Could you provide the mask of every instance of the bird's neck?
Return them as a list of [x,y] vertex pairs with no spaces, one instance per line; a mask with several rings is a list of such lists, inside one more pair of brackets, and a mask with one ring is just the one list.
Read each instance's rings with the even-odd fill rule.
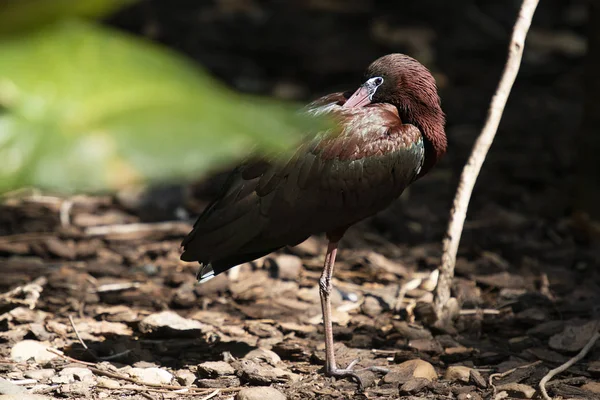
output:
[[419,178],[424,175],[442,158],[446,151],[447,147],[447,140],[445,132],[445,116],[440,107],[437,107],[432,109],[423,107],[409,110],[405,113],[404,118],[401,117],[404,123],[409,123],[418,127],[422,134],[424,139],[425,151],[425,157],[423,165],[419,174]]

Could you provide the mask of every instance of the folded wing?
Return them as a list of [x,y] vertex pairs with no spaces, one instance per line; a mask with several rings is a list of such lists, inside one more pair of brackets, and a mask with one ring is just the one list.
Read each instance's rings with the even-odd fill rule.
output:
[[231,174],[218,198],[208,206],[198,219],[193,230],[183,241],[184,252],[180,258],[185,261],[197,261],[205,265],[211,264],[215,275],[241,263],[258,258],[284,246],[298,244],[313,234],[342,229],[385,208],[417,177],[423,163],[424,149],[421,132],[414,125],[403,125],[394,106],[387,104],[376,104],[361,108],[343,108],[344,98],[340,93],[328,96],[308,106],[313,114],[331,114],[338,122],[336,130],[321,133],[306,141],[288,160],[249,162],[238,167]]

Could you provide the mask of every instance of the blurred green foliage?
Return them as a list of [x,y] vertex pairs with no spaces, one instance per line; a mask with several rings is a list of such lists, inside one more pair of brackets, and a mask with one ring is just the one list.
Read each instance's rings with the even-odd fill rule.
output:
[[0,35],[5,36],[5,35],[23,32],[27,30],[36,29],[61,19],[72,17],[96,18],[106,16],[122,7],[136,2],[138,0],[0,0]]
[[[0,193],[28,185],[62,191],[91,191],[116,189],[132,183],[198,177],[209,170],[246,155],[256,145],[267,152],[287,148],[317,122],[298,113],[296,106],[234,93],[218,83],[197,66],[177,54],[141,38],[131,36],[84,20],[63,19],[40,28],[0,38]],[[45,1],[25,1],[32,4]]]

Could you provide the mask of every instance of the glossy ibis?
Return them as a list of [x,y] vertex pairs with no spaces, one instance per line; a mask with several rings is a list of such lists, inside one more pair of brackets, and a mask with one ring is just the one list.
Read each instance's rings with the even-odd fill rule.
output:
[[198,219],[192,231],[183,241],[184,252],[180,258],[185,261],[198,261],[201,265],[197,278],[202,282],[237,265],[259,258],[285,246],[295,246],[314,234],[325,233],[329,241],[322,275],[319,281],[326,343],[326,360],[325,373],[330,376],[355,378],[362,387],[362,381],[353,369],[354,363],[344,369],[337,367],[333,347],[330,298],[332,273],[339,241],[351,225],[384,209],[410,184],[426,174],[446,151],[445,116],[441,108],[435,80],[427,68],[411,57],[401,54],[390,54],[377,59],[367,69],[364,83],[353,93],[336,93],[324,96],[309,105],[308,110],[315,115],[328,113],[338,121],[336,129],[318,134],[305,141],[286,162],[248,162],[235,169],[229,177],[220,196],[205,209]]

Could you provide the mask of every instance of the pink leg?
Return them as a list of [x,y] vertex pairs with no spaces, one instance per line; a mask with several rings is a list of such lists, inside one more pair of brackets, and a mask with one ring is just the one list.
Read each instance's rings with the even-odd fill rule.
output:
[[[326,356],[325,375],[340,378],[351,378],[357,381],[360,390],[364,390],[364,385],[361,378],[353,369],[358,360],[352,361],[347,368],[343,369],[337,367],[335,359],[332,324],[331,319],[331,307],[330,296],[332,289],[332,283],[331,283],[337,250],[338,242],[330,239],[325,260],[324,269],[319,281],[321,302],[325,335],[325,348]],[[362,369],[384,374],[390,371],[382,367],[369,367]]]
[[329,376],[348,378],[353,378],[358,382],[361,389],[363,388],[363,384],[362,379],[351,368],[356,364],[357,360],[353,361],[346,369],[337,368],[335,358],[332,326],[331,317],[331,307],[330,296],[332,289],[332,283],[331,283],[336,255],[338,242],[329,241],[323,272],[320,279],[320,292],[325,336],[325,347],[326,357],[325,374]]

